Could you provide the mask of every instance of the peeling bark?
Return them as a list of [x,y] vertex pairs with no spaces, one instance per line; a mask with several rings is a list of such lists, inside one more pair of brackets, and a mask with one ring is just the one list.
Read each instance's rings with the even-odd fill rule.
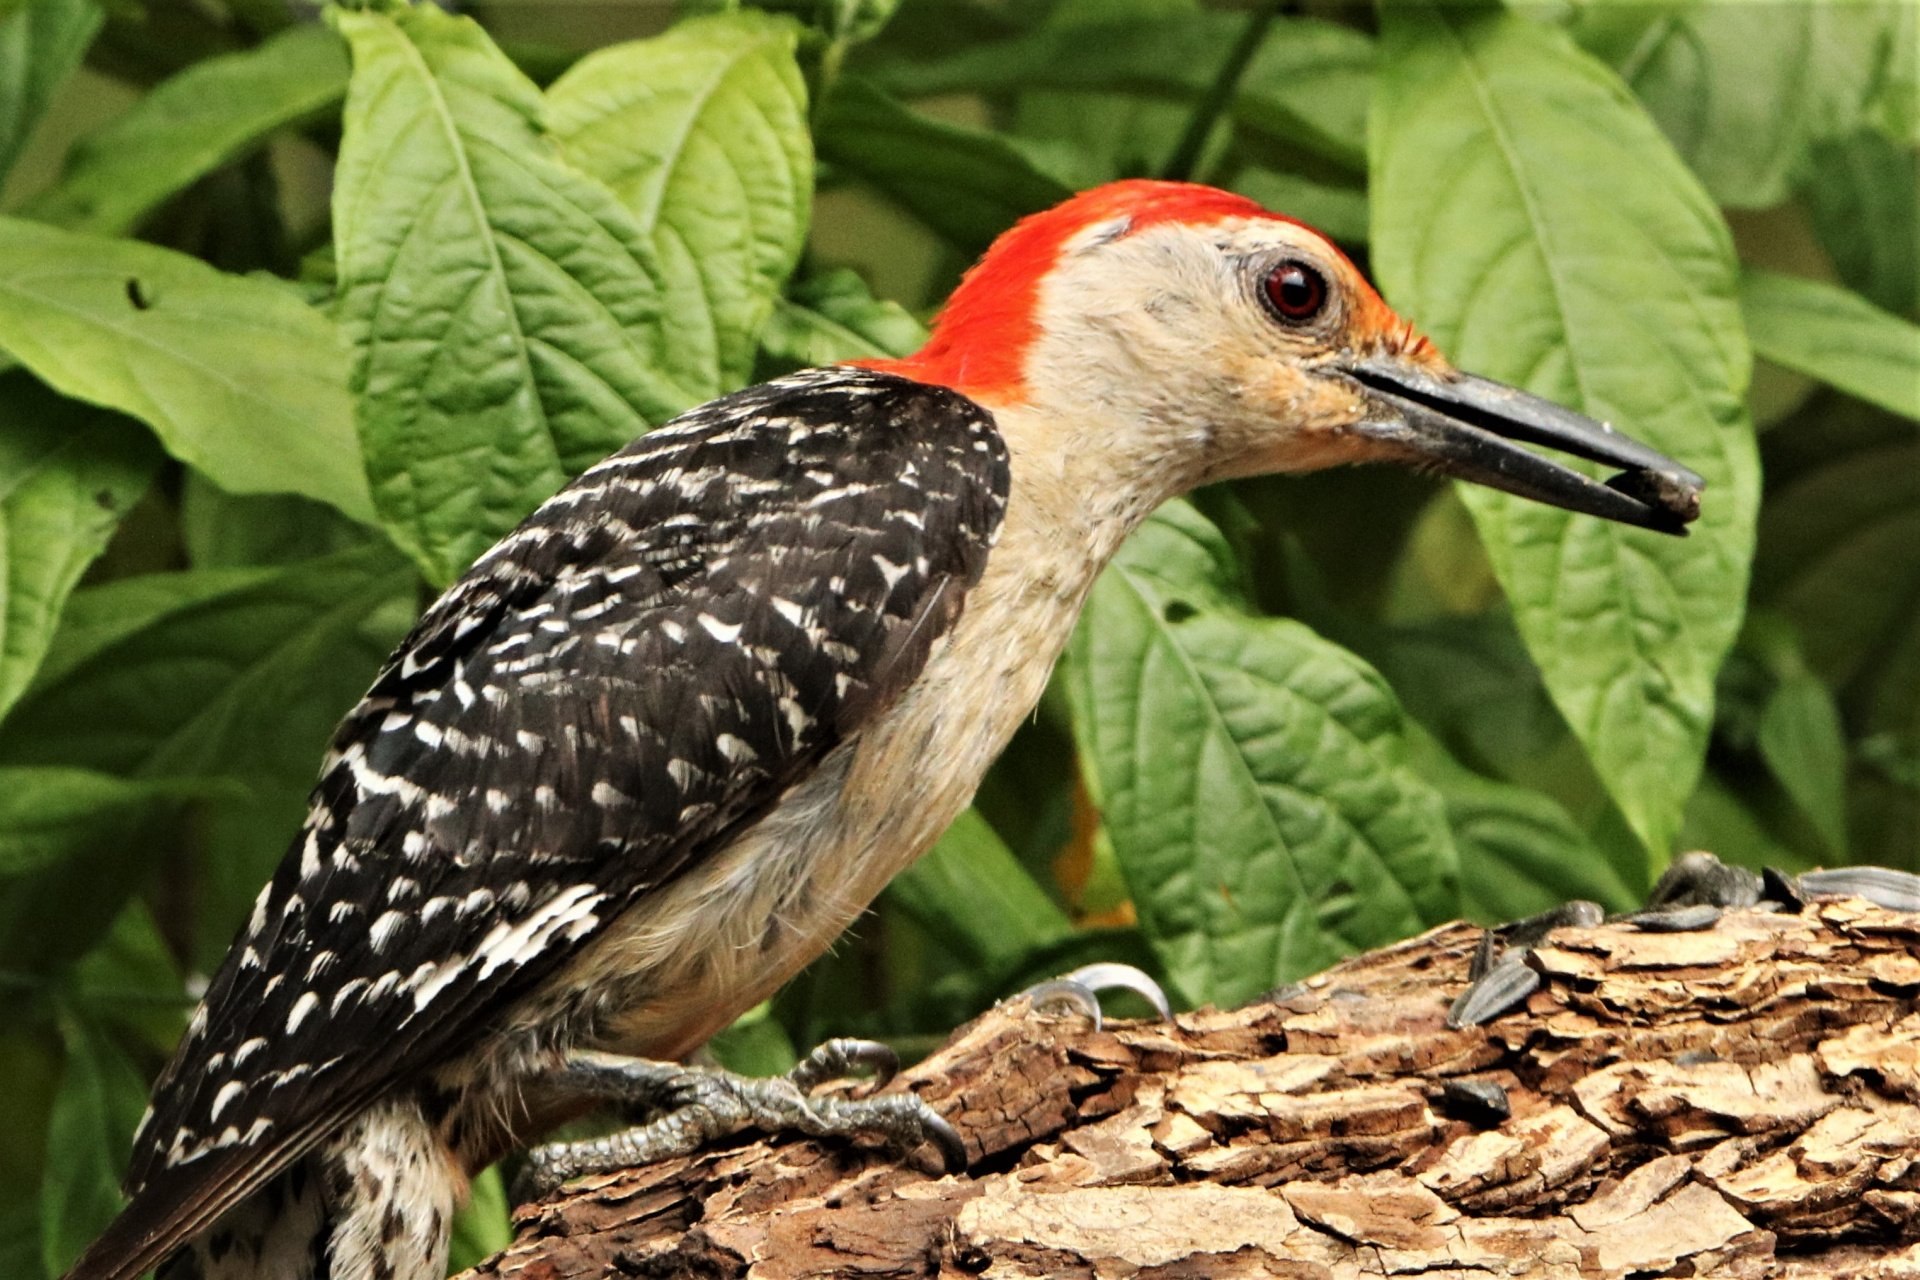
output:
[[[1816,903],[1797,916],[1734,912],[1712,931],[1656,935],[1618,924],[1558,932],[1537,957],[1547,980],[1523,1010],[1480,1029],[1447,1030],[1443,1011],[1460,988],[1478,931],[1457,924],[1361,957],[1238,1011],[1199,1010],[1167,1026],[1128,1022],[1094,1034],[1081,1020],[1034,1016],[1021,1002],[987,1012],[892,1086],[916,1089],[959,1127],[974,1158],[968,1174],[938,1179],[871,1151],[792,1138],[748,1139],[689,1158],[578,1183],[517,1213],[518,1240],[467,1279],[552,1280],[608,1276],[799,1277],[1254,1277],[1679,1275],[1798,1279],[1920,1275],[1920,920],[1851,901]],[[1504,1122],[1456,1086],[1464,1080],[1500,1085],[1512,1110]]]

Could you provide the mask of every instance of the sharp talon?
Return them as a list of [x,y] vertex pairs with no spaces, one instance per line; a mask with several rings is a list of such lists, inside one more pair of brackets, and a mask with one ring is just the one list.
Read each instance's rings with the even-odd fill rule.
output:
[[1133,966],[1110,961],[1083,966],[1058,978],[1035,985],[1020,993],[1028,998],[1035,1008],[1051,1005],[1066,1005],[1087,1017],[1096,1031],[1103,1029],[1104,1019],[1098,996],[1101,991],[1124,990],[1138,995],[1152,1007],[1161,1021],[1172,1021],[1170,1004],[1162,988],[1150,976]]
[[1098,999],[1093,991],[1081,983],[1065,978],[1060,978],[1037,984],[1022,992],[1036,1011],[1048,1007],[1067,1006],[1089,1019],[1095,1032],[1103,1028],[1103,1016]]
[[1879,866],[1858,866],[1809,871],[1798,878],[1798,885],[1805,893],[1827,897],[1859,897],[1889,910],[1905,912],[1920,912],[1920,877],[1908,872]]
[[845,1078],[859,1068],[872,1073],[877,1087],[883,1087],[899,1072],[899,1057],[891,1047],[881,1042],[851,1038],[833,1038],[816,1047],[787,1073],[787,1077],[804,1093],[810,1093],[820,1085],[830,1080]]
[[1102,962],[1083,966],[1063,976],[1064,981],[1075,982],[1095,994],[1111,990],[1131,991],[1153,1007],[1160,1021],[1171,1021],[1173,1016],[1166,994],[1157,982],[1137,967],[1115,962]]
[[928,1108],[925,1114],[924,1121],[927,1137],[940,1149],[945,1173],[952,1175],[964,1172],[970,1161],[964,1142],[952,1125],[942,1117]]
[[1481,1025],[1520,1006],[1541,984],[1540,974],[1527,964],[1522,954],[1512,953],[1500,959],[1483,975],[1469,986],[1450,1006],[1446,1022],[1451,1030]]

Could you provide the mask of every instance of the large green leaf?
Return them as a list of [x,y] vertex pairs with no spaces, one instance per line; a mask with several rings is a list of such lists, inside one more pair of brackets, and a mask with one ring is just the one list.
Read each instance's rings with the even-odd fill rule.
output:
[[477,1265],[491,1255],[507,1247],[513,1240],[513,1231],[509,1218],[511,1208],[499,1167],[486,1169],[472,1180],[468,1202],[456,1213],[452,1224],[448,1263],[450,1273],[456,1273]]
[[61,84],[82,60],[104,16],[96,0],[23,0],[10,11],[0,11],[0,186],[12,168]]
[[604,185],[564,165],[540,129],[541,95],[474,23],[423,5],[390,13],[332,11],[354,60],[333,203],[342,325],[355,352],[352,380],[374,498],[389,531],[435,582],[447,582],[573,474],[680,410],[720,391],[719,357],[704,295],[672,291],[639,224]]
[[978,253],[1016,219],[1064,200],[1071,190],[1039,170],[1004,137],[935,120],[912,111],[866,80],[844,75],[821,106],[816,123],[816,141],[822,158],[847,174],[864,179],[966,253]]
[[908,311],[892,302],[875,298],[860,277],[851,270],[840,269],[796,283],[788,296],[778,300],[760,341],[771,373],[862,358],[908,355],[925,341],[927,331]]
[[792,24],[749,10],[683,21],[661,37],[604,48],[583,58],[548,90],[545,122],[569,162],[612,187],[650,239],[669,296],[702,299],[703,305],[673,311],[674,325],[710,325],[724,384],[742,383],[752,367],[755,340],[805,241],[814,169],[804,83],[794,58],[797,30]]
[[1066,677],[1084,769],[1132,891],[1142,926],[1185,1000],[1229,1004],[1319,968],[1355,950],[1397,939],[1455,912],[1454,855],[1439,796],[1406,765],[1403,716],[1384,680],[1353,656],[1296,622],[1251,616],[1237,596],[1229,553],[1218,531],[1183,502],[1166,506],[1131,539],[1096,585],[1070,649]]
[[49,385],[75,398],[118,410],[148,423],[170,454],[200,470],[232,493],[287,492],[322,500],[361,520],[373,510],[354,437],[344,358],[333,325],[281,283],[223,274],[188,256],[146,244],[70,232],[27,221],[0,218],[0,345]]
[[1057,941],[1071,931],[1068,919],[977,811],[969,808],[930,851],[888,886],[888,897],[959,958],[977,965],[1010,958]]
[[1848,0],[1844,4],[1790,1],[1765,6],[1719,3],[1595,6],[1594,25],[1577,24],[1575,30],[1594,51],[1614,65],[1719,203],[1743,207],[1766,207],[1780,202],[1807,161],[1810,147],[1820,139],[1849,133],[1866,120],[1892,74],[1902,39],[1898,27],[1907,0]]
[[27,685],[45,653],[67,596],[118,526],[121,517],[148,486],[159,461],[159,452],[143,429],[117,416],[58,397],[33,380],[17,372],[0,376],[0,718]]
[[1386,9],[1373,138],[1373,262],[1389,297],[1463,367],[1517,384],[1616,424],[1703,474],[1709,483],[1702,517],[1686,540],[1667,538],[1470,487],[1462,489],[1521,631],[1554,699],[1633,829],[1657,858],[1665,858],[1700,769],[1712,716],[1714,672],[1740,626],[1757,494],[1757,455],[1741,401],[1749,373],[1731,240],[1712,203],[1608,70],[1577,50],[1563,34],[1516,16],[1474,8],[1402,5]]
[[[0,732],[0,764],[90,770],[142,781],[229,779],[248,790],[208,803],[203,838],[229,854],[206,859],[196,888],[203,901],[203,955],[218,956],[257,889],[292,837],[332,727],[364,690],[410,611],[412,575],[391,549],[371,546],[285,569],[188,571],[121,580],[75,592],[41,675]],[[131,838],[139,813],[131,813],[119,828],[79,842],[39,873],[11,882],[0,895],[0,962],[44,967],[85,950],[153,867],[152,843]],[[13,953],[29,933],[40,941],[32,959]],[[222,839],[222,832],[238,826],[246,840]]]
[[24,206],[24,214],[66,226],[105,233],[126,233],[159,202],[261,143],[272,132],[319,112],[338,101],[346,89],[347,61],[339,37],[321,26],[292,27],[259,47],[198,62],[155,88],[100,131],[75,145],[60,181]]
[[48,1274],[59,1275],[125,1204],[117,1183],[147,1099],[146,1081],[102,1025],[69,1009],[59,1019],[66,1055],[64,1073],[49,1119],[48,1156],[42,1194],[42,1248]]
[[1441,793],[1459,857],[1461,899],[1466,914],[1482,923],[1499,924],[1528,917],[1574,899],[1589,899],[1619,911],[1639,904],[1644,886],[1630,883],[1601,849],[1556,802],[1534,790],[1487,779],[1457,764],[1439,745],[1416,731],[1411,735],[1415,765]]
[[1763,709],[1758,726],[1757,745],[1770,770],[1813,825],[1833,856],[1845,862],[1848,848],[1845,805],[1847,750],[1843,728],[1830,689],[1812,673],[1796,672],[1781,680]]
[[1741,307],[1756,355],[1808,375],[1906,417],[1920,420],[1920,326],[1878,307],[1852,291],[1819,281],[1748,269],[1741,281]]
[[87,769],[62,766],[0,766],[0,879],[22,876],[57,864],[105,832],[118,829],[123,819],[145,810],[156,799],[194,795],[218,788],[189,779],[131,779]]
[[1754,587],[1755,602],[1782,614],[1796,627],[1808,666],[1833,687],[1844,690],[1860,724],[1869,729],[1913,734],[1920,716],[1920,558],[1913,551],[1920,543],[1920,444],[1896,437],[1855,448],[1827,447],[1831,455],[1768,497]]
[[1874,130],[1863,130],[1847,138],[1827,142],[1814,149],[1812,169],[1800,192],[1819,237],[1844,281],[1880,307],[1910,318],[1920,314],[1920,214],[1920,155],[1912,145],[1900,145]]
[[[1049,90],[1114,91],[1185,100],[1206,91],[1223,65],[1247,22],[1243,13],[1203,12],[1145,20],[1043,24],[1007,41],[975,45],[942,60],[881,62],[874,74],[890,90],[904,95]],[[1275,20],[1242,77],[1231,104],[1235,118],[1253,128],[1283,137],[1287,142],[1356,169],[1363,165],[1373,42],[1350,27],[1305,17]]]

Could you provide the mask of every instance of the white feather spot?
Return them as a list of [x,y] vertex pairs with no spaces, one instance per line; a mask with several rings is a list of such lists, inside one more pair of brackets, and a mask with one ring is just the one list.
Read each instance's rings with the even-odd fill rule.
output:
[[216,1094],[209,1111],[209,1121],[217,1121],[222,1112],[244,1093],[246,1085],[236,1080],[223,1085]]
[[302,994],[290,1009],[286,1025],[287,1034],[295,1033],[306,1017],[318,1007],[319,999],[316,993],[309,991]]
[[369,931],[369,943],[376,951],[385,949],[407,920],[407,916],[400,911],[390,910],[381,915],[374,923]]
[[717,640],[724,644],[730,644],[736,641],[742,630],[741,624],[725,624],[711,614],[703,613],[697,617],[697,622]]

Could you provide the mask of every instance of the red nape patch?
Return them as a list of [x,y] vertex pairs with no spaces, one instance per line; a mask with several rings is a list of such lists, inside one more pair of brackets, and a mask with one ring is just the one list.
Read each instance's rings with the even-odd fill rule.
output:
[[1139,179],[1111,183],[1083,192],[1052,208],[1024,218],[1000,236],[961,281],[935,319],[930,339],[920,351],[903,359],[854,361],[850,363],[945,386],[971,397],[999,403],[1016,403],[1025,398],[1025,359],[1037,332],[1036,312],[1041,279],[1053,268],[1066,241],[1088,226],[1124,216],[1131,218],[1130,231],[1172,221],[1201,225],[1229,218],[1262,218],[1297,223],[1242,196],[1198,184]]

